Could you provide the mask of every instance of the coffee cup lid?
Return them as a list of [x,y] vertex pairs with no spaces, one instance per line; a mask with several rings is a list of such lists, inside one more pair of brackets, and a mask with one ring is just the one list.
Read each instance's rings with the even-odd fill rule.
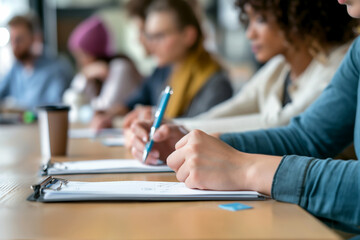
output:
[[70,106],[66,105],[45,105],[43,106],[38,106],[37,108],[38,110],[51,111],[68,111],[70,110]]

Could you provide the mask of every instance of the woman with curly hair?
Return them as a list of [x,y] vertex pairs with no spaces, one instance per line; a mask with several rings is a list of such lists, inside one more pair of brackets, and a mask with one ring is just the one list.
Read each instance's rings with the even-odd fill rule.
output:
[[[360,37],[355,40],[329,85],[315,102],[304,113],[293,119],[288,126],[242,133],[222,134],[217,138],[195,130],[184,136],[184,131],[175,125],[164,124],[156,132],[153,137],[155,145],[148,159],[149,164],[155,157],[166,159],[167,163],[176,173],[177,179],[191,188],[218,190],[254,190],[270,196],[275,200],[297,204],[330,226],[348,233],[360,234],[360,162],[356,160],[334,160],[333,157],[353,141],[358,157],[360,153],[360,100],[358,96],[360,89]],[[137,123],[136,139],[133,151],[138,158],[144,147],[142,140],[146,141],[148,137],[148,122]],[[341,4],[347,4],[348,13],[353,17],[360,18],[360,1],[338,0]],[[332,15],[338,18],[346,9],[340,9]],[[316,1],[310,0],[309,7],[316,5]],[[333,4],[336,0],[325,0],[329,4]],[[171,147],[175,145],[175,152]]]
[[238,94],[231,99],[214,107],[205,113],[199,115],[196,119],[182,120],[177,121],[191,129],[197,128],[207,131],[218,132],[250,130],[280,126],[288,124],[292,118],[305,110],[321,93],[330,81],[344,56],[355,35],[353,28],[357,25],[357,21],[349,17],[345,11],[340,11],[343,7],[333,1],[323,0],[294,0],[290,1],[280,0],[238,0],[237,5],[241,11],[240,19],[247,27],[247,36],[250,40],[256,59],[260,62],[267,62]]

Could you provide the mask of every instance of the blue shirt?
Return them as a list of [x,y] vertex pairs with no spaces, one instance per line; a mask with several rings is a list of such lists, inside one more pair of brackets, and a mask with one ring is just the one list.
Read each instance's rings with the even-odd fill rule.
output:
[[223,134],[221,139],[240,151],[251,153],[259,153],[273,155],[284,156],[275,174],[272,185],[272,197],[277,200],[297,204],[332,227],[354,233],[360,233],[360,162],[355,160],[335,160],[331,159],[354,141],[357,157],[360,153],[360,106],[358,94],[360,90],[359,86],[360,72],[360,38],[358,38],[351,47],[340,67],[329,85],[315,103],[308,108],[304,113],[293,119],[289,125],[285,127],[243,133]]
[[73,72],[71,66],[63,59],[58,59],[42,56],[36,59],[32,70],[28,70],[19,62],[15,62],[8,74],[0,82],[0,101],[8,97],[10,97],[14,99],[19,107],[27,109],[33,109],[37,106],[42,105],[61,103],[64,91],[69,87]]

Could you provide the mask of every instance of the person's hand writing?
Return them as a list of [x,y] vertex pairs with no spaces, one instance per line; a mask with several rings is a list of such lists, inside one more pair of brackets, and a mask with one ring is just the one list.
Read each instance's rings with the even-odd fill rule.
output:
[[[157,129],[153,137],[154,143],[153,147],[146,161],[147,164],[156,164],[158,159],[165,161],[168,156],[175,150],[175,144],[184,136],[189,132],[181,126],[176,125],[172,124],[164,124]],[[128,143],[131,147],[131,151],[134,157],[142,161],[143,150],[144,152],[145,145],[149,139],[149,135],[150,129],[152,125],[152,121],[135,121],[131,126],[130,133],[126,133],[133,135],[127,138],[132,140]]]
[[257,154],[249,154],[238,151],[215,137],[209,135],[199,130],[193,130],[179,141],[175,146],[176,150],[167,158],[167,165],[175,171],[178,180],[185,183],[187,187],[191,188],[215,190],[254,190],[270,196],[273,177],[281,161],[282,157]]
[[243,170],[250,164],[246,161],[242,161],[242,153],[236,150],[220,140],[205,133],[199,130],[193,130],[179,141],[175,146],[176,150],[167,159],[167,165],[176,172],[176,176],[179,181],[184,182],[190,188],[220,190],[234,190],[245,189],[247,180],[246,171]]
[[131,124],[136,120],[143,121],[153,120],[153,113],[152,108],[154,107],[148,106],[141,106],[137,107],[126,115],[123,122],[123,129],[130,128]]

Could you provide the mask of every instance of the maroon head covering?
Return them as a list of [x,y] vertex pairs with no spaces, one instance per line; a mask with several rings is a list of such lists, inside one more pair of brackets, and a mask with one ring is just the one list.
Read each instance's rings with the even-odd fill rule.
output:
[[98,58],[109,57],[115,54],[113,48],[109,32],[100,18],[96,16],[92,16],[81,23],[73,30],[69,39],[68,46],[70,50],[77,50],[79,49]]

